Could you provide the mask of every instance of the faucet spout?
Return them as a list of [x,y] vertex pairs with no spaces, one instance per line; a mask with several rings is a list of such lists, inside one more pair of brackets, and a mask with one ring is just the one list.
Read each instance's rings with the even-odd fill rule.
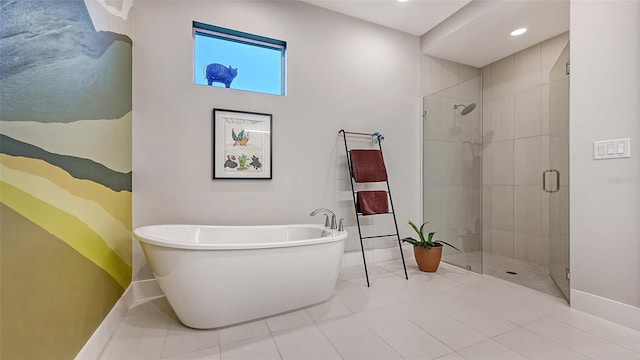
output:
[[310,216],[314,216],[318,214],[319,213],[328,213],[332,215],[336,215],[330,210],[325,208],[320,208],[315,210],[310,213]]
[[[325,215],[325,227],[327,227],[331,229],[337,229],[336,218],[336,216],[334,212],[328,209],[324,208],[320,208],[315,210],[310,213],[310,216],[314,216],[320,213],[324,213]],[[331,214],[331,221],[329,225],[329,223],[327,214]]]

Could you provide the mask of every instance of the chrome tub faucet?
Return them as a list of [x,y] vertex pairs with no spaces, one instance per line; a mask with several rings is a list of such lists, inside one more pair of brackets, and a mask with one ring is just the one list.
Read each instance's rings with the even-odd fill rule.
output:
[[[314,216],[320,213],[324,213],[325,217],[325,227],[335,230],[337,229],[336,218],[336,216],[334,212],[328,209],[324,208],[320,208],[315,210],[310,213],[310,216]],[[331,221],[329,221],[329,217],[328,214],[332,215],[331,216]]]

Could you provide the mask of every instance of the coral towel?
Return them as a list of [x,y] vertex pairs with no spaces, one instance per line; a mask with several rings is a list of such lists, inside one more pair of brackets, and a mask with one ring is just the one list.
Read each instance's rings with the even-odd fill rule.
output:
[[381,150],[369,149],[350,150],[351,155],[352,171],[353,176],[356,182],[379,182],[387,180],[387,174]]
[[388,213],[389,210],[387,192],[375,190],[376,191],[359,191],[357,198],[358,202],[359,210],[363,215],[368,215],[384,213]]

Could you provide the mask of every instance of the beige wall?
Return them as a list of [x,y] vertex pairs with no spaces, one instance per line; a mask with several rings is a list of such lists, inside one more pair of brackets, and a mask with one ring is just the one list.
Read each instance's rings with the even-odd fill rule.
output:
[[427,96],[471,79],[480,75],[480,70],[474,67],[426,55],[421,55],[421,66],[420,70],[421,78],[421,92],[423,97]]
[[542,172],[549,167],[549,73],[570,37],[565,33],[483,67],[484,135],[485,146],[483,169],[484,200],[483,207],[484,251],[543,265],[549,265],[549,225],[548,221],[549,203],[548,194],[542,191]]

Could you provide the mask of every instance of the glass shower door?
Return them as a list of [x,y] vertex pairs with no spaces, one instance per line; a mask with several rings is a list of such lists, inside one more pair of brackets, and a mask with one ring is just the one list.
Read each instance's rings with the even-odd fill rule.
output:
[[549,114],[549,164],[550,168],[543,173],[544,190],[549,193],[549,249],[550,275],[568,301],[569,299],[569,166],[569,44],[567,44],[550,73],[550,82],[549,95],[550,99]]
[[463,251],[459,252],[444,246],[442,260],[446,262],[482,274],[482,85],[480,76],[427,96],[423,100],[424,111],[423,122],[423,222],[429,222],[426,232],[436,231],[435,238],[451,243]]

